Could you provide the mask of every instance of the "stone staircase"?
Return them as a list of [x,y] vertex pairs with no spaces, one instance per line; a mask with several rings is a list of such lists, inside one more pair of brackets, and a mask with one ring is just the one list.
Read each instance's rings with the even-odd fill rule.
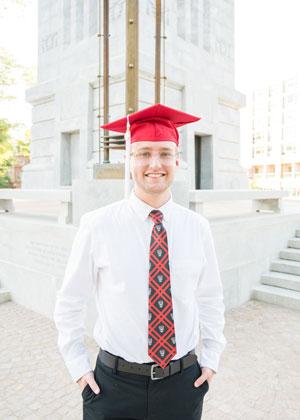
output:
[[254,288],[252,298],[258,300],[279,305],[293,309],[297,309],[300,310],[300,228],[296,232],[296,236],[288,241],[288,247],[279,252],[279,258],[272,261],[270,265],[270,271],[261,275],[261,284]]

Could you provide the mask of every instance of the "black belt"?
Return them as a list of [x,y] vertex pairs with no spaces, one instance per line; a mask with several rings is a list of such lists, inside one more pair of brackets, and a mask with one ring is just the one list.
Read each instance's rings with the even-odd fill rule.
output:
[[192,350],[186,355],[179,359],[171,361],[163,370],[157,363],[150,364],[144,363],[140,364],[135,362],[129,362],[122,358],[114,355],[100,348],[99,354],[98,356],[101,362],[107,366],[116,370],[119,371],[141,375],[150,376],[152,380],[156,380],[165,378],[179,372],[184,369],[194,364],[197,359],[197,355],[195,354],[195,350]]

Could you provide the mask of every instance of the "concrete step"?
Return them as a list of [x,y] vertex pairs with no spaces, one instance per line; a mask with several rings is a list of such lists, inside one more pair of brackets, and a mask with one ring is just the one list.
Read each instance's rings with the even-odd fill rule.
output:
[[269,272],[262,274],[261,279],[262,284],[279,287],[291,290],[299,291],[300,293],[300,276],[284,273],[277,272],[273,271],[274,272],[270,271]]
[[300,229],[297,229],[296,231],[296,235],[295,236],[300,238]]
[[276,259],[271,262],[270,267],[270,271],[292,274],[296,275],[300,275],[300,262],[282,259]]
[[300,250],[291,248],[287,248],[281,251],[280,251],[279,255],[280,259],[290,260],[295,261],[299,261],[300,263]]
[[6,289],[2,288],[0,288],[0,304],[11,300],[10,292]]
[[293,309],[300,310],[300,292],[284,289],[278,287],[266,285],[257,285],[253,290],[252,298],[256,300],[262,301],[268,303],[274,304],[288,308]]
[[289,240],[288,241],[288,247],[291,248],[300,249],[300,238],[294,237],[296,238],[293,238]]

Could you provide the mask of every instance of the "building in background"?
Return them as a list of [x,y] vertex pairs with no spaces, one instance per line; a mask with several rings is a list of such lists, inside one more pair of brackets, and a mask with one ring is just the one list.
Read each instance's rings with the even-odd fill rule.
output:
[[[240,121],[239,110],[244,104],[244,96],[234,89],[234,0],[193,0],[187,1],[177,0],[173,2],[162,2],[162,42],[161,57],[162,81],[160,102],[203,117],[201,121],[180,130],[183,178],[187,181],[185,189],[231,189],[248,187],[248,180],[245,172],[240,165]],[[38,83],[27,92],[27,100],[33,107],[32,143],[30,164],[24,167],[22,181],[23,188],[74,188],[74,180],[80,180],[87,185],[94,180],[97,165],[105,166],[102,151],[99,147],[99,122],[98,115],[103,116],[103,74],[99,93],[99,47],[103,50],[96,33],[103,34],[102,0],[40,0],[39,4],[38,59]],[[113,120],[126,114],[125,104],[126,66],[126,0],[110,0],[109,5],[109,86],[110,92],[109,119]],[[138,56],[138,110],[155,103],[155,0],[138,1],[138,35],[139,41]],[[111,150],[110,163],[124,162],[124,151]],[[103,69],[103,63],[100,58],[100,73]],[[99,183],[99,189],[103,188],[104,183]]]
[[252,148],[251,171],[252,186],[255,188],[272,189],[283,189],[288,190],[294,195],[300,196],[300,95],[299,76],[294,77],[280,82],[274,83],[262,89],[254,91],[252,97],[248,105],[251,112],[251,120],[252,124],[251,131]]
[[19,153],[15,155],[16,163],[13,164],[9,170],[9,176],[11,180],[11,188],[21,188],[22,169],[25,165],[29,164],[29,157],[24,155],[20,153]]

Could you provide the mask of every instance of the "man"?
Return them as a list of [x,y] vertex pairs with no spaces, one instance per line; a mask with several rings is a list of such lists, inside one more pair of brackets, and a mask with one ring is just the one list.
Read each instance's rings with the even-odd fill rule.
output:
[[[75,238],[66,270],[64,281],[57,298],[54,317],[59,334],[58,345],[73,380],[78,383],[82,392],[84,420],[124,420],[200,420],[202,412],[203,399],[218,368],[219,359],[226,342],[223,334],[224,322],[223,293],[213,241],[208,221],[203,216],[175,203],[170,190],[179,163],[178,154],[178,134],[177,127],[200,119],[189,114],[158,104],[129,115],[131,150],[130,168],[134,185],[130,197],[87,213],[81,219],[80,226]],[[98,316],[94,331],[94,337],[100,349],[95,367],[93,371],[84,345],[84,329],[83,315],[86,303],[91,295],[95,295]],[[103,127],[120,132],[126,132],[126,117]],[[200,328],[202,345],[201,357],[199,362],[194,349],[200,338]]]

